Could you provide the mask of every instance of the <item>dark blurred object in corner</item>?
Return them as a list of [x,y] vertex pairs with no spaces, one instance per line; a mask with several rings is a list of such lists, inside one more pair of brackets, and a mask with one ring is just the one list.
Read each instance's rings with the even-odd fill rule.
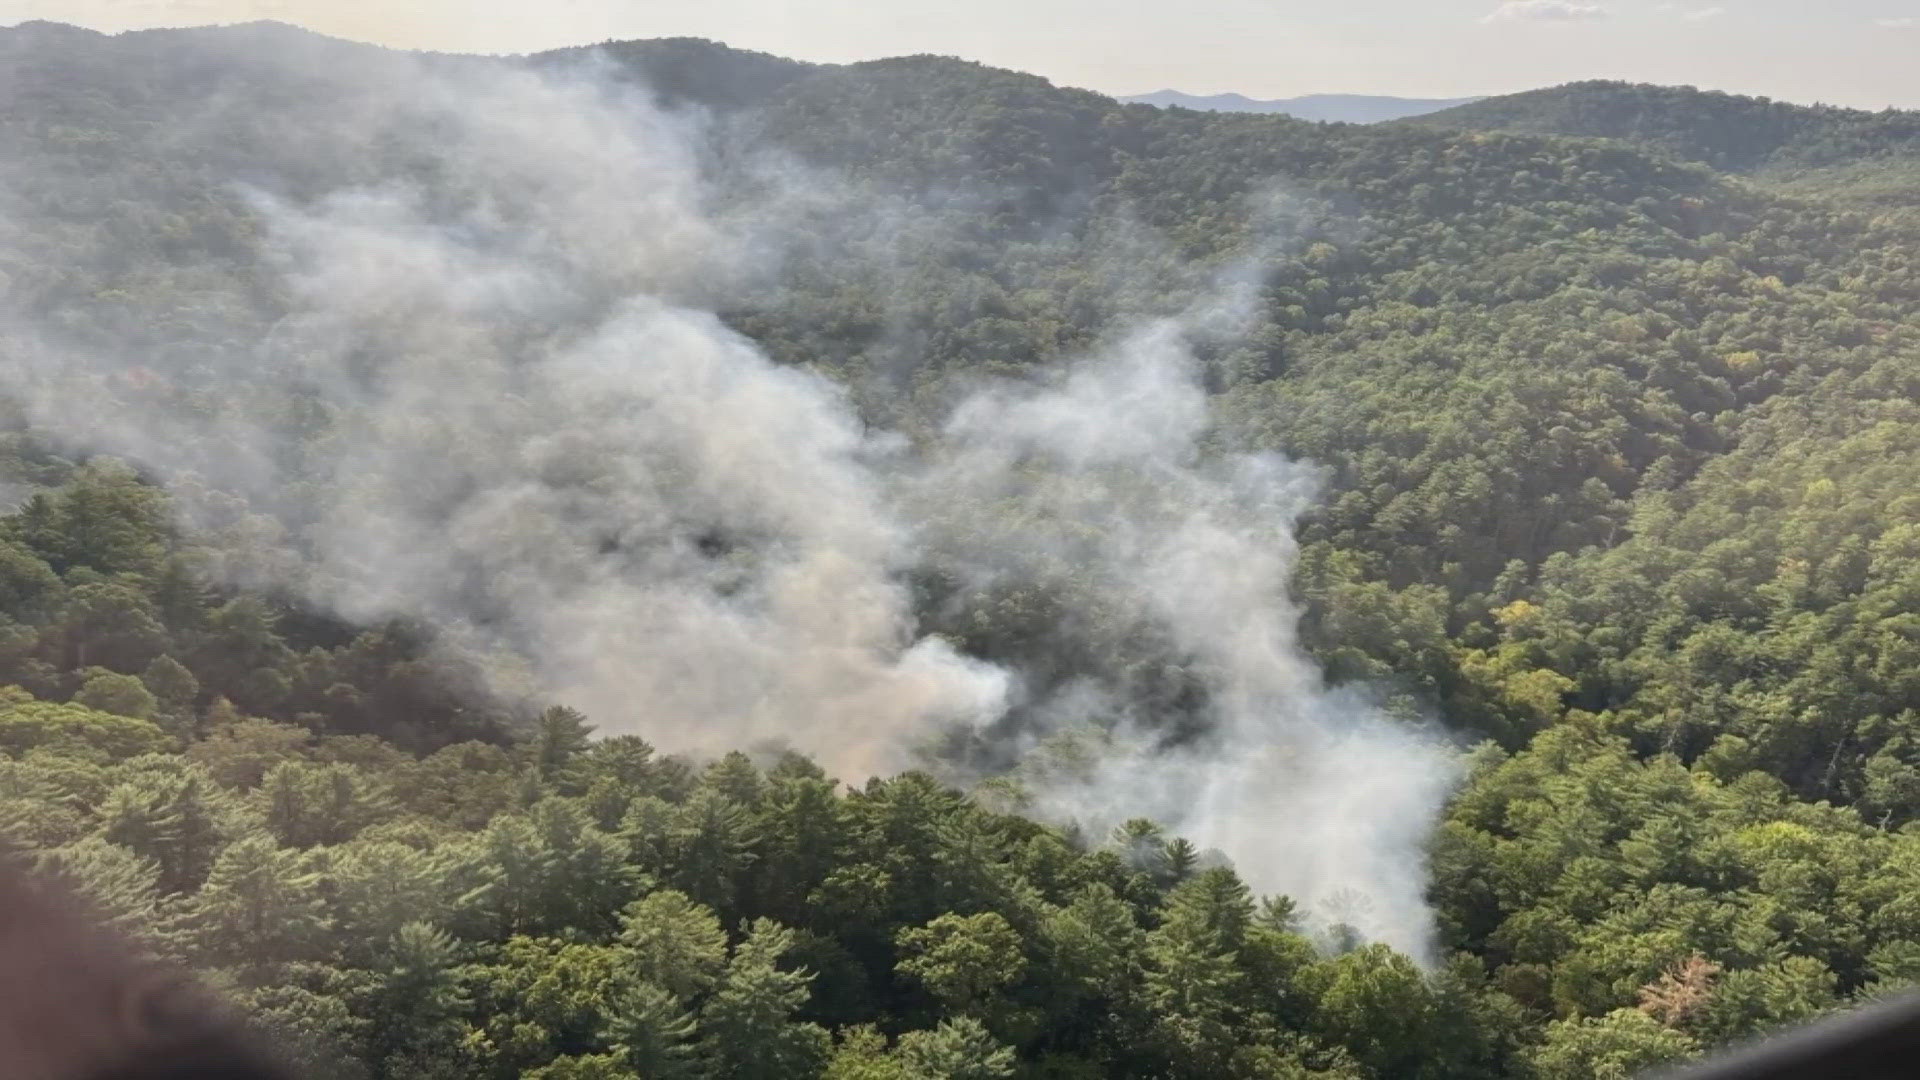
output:
[[1889,1080],[1920,1076],[1920,996],[1908,994],[1762,1039],[1690,1066],[1651,1074],[1649,1080]]
[[87,905],[54,884],[32,876],[11,851],[0,851],[0,1079],[26,1080],[291,1080],[291,1075],[188,973],[142,957],[139,950],[94,918]]

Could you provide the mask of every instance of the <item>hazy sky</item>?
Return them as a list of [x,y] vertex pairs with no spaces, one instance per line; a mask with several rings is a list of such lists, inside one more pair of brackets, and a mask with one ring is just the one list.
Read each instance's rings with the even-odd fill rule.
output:
[[1170,87],[1196,92],[1237,91],[1265,98],[1326,91],[1438,96],[1501,92],[1594,77],[1686,84],[1783,98],[1871,107],[1920,105],[1920,0],[1320,0],[813,0],[804,3],[775,0],[0,0],[0,25],[39,17],[109,30],[274,18],[351,39],[449,51],[520,52],[608,39],[693,35],[807,60],[844,61],[920,52],[948,54],[1041,74],[1059,83],[1124,94]]

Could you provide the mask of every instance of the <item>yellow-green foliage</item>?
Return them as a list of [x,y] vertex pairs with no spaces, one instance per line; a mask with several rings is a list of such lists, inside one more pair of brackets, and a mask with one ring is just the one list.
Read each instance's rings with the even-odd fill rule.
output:
[[0,748],[15,758],[35,749],[63,754],[117,760],[169,749],[174,743],[161,729],[149,721],[103,712],[76,704],[39,701],[19,687],[0,687]]

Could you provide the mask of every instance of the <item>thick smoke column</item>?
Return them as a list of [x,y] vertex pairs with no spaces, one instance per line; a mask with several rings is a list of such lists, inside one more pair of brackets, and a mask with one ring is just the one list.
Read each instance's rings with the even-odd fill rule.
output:
[[1286,592],[1296,550],[1291,527],[1319,490],[1318,471],[1270,454],[1203,454],[1211,422],[1192,347],[1195,341],[1231,332],[1254,299],[1252,260],[1219,286],[1207,304],[1138,329],[1047,388],[1000,388],[965,401],[947,425],[945,457],[927,476],[928,494],[949,500],[958,491],[1029,524],[1025,542],[973,551],[980,579],[1032,573],[1036,559],[1071,565],[1113,608],[1153,625],[1198,674],[1206,692],[1201,733],[1170,742],[1165,717],[1146,715],[1116,687],[1097,678],[1080,680],[1035,708],[1044,731],[1073,745],[1065,767],[1043,750],[1022,769],[1038,813],[1102,828],[1145,816],[1198,843],[1225,852],[1255,890],[1293,896],[1315,921],[1338,921],[1420,958],[1430,955],[1431,925],[1424,898],[1424,841],[1453,780],[1452,756],[1441,741],[1387,717],[1360,693],[1330,689],[1295,637],[1299,614]]
[[[834,383],[772,362],[708,310],[755,280],[781,251],[779,200],[818,212],[822,193],[793,178],[745,213],[717,209],[697,131],[604,79],[387,56],[368,83],[381,89],[313,135],[319,153],[404,151],[396,180],[259,182],[248,192],[286,304],[254,350],[216,369],[221,395],[243,404],[218,416],[101,392],[129,360],[18,325],[4,345],[19,361],[13,390],[45,425],[153,466],[183,493],[226,488],[288,526],[274,557],[235,561],[233,573],[292,577],[309,598],[353,618],[424,617],[481,652],[518,658],[495,669],[503,689],[530,691],[583,708],[605,732],[637,731],[669,750],[706,752],[778,742],[815,754],[846,780],[896,768],[943,730],[1001,731],[1020,683],[1020,657],[996,667],[920,631],[903,577],[932,556],[984,580],[1035,574],[1040,559],[1070,561],[1103,602],[1157,632],[1205,686],[1200,729],[1177,741],[1116,673],[1095,673],[1019,706],[1035,720],[1018,738],[1043,741],[1083,732],[1087,754],[1074,769],[1024,768],[1039,813],[1103,823],[1146,815],[1230,855],[1255,887],[1316,903],[1365,896],[1341,917],[1364,933],[1420,954],[1428,944],[1419,849],[1451,777],[1445,752],[1349,695],[1329,690],[1294,638],[1291,526],[1317,490],[1313,470],[1267,455],[1203,454],[1211,420],[1191,350],[1196,339],[1229,334],[1256,294],[1251,269],[1222,282],[1212,303],[1142,327],[1045,386],[990,388],[959,404],[931,447],[868,436]],[[991,527],[956,528],[954,508],[993,510]]]
[[[348,615],[424,614],[465,631],[486,630],[532,662],[544,690],[584,708],[609,730],[640,730],[668,746],[706,751],[790,740],[851,775],[886,770],[927,722],[981,720],[1000,708],[1004,676],[956,655],[936,640],[912,641],[907,597],[895,577],[911,554],[863,458],[864,439],[835,386],[799,370],[780,368],[688,300],[722,287],[749,244],[706,211],[690,135],[634,97],[609,100],[596,89],[517,74],[476,103],[463,86],[449,160],[462,173],[486,178],[484,187],[440,214],[407,194],[351,192],[308,208],[267,208],[305,310],[292,335],[310,343],[320,379],[355,395],[324,452],[328,501],[312,535]],[[388,356],[378,370],[354,379],[355,357]]]

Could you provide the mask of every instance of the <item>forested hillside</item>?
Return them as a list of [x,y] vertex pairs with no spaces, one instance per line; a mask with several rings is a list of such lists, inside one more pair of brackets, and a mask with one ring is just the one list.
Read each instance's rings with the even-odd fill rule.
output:
[[1690,88],[1594,81],[1491,98],[1425,115],[1406,122],[1440,128],[1557,135],[1618,140],[1802,192],[1897,204],[1911,202],[1920,165],[1920,112],[1889,109],[1877,112],[1822,105],[1809,106]]
[[[1913,114],[1854,114],[1614,83],[1491,100],[1415,121],[1368,128],[1138,106],[943,57],[812,66],[696,41],[634,42],[527,58],[404,57],[272,25],[104,36],[42,22],[0,31],[0,821],[10,836],[154,951],[205,971],[316,1075],[382,1077],[1268,1078],[1617,1077],[1920,982],[1920,238],[1920,210],[1861,194],[1914,152]],[[1221,740],[1243,688],[1203,643],[1238,611],[1210,592],[1193,628],[1160,616],[1208,567],[1125,588],[1102,534],[1179,534],[1182,491],[1230,527],[1249,462],[1285,479],[1262,538],[1289,572],[1299,644],[1327,673],[1288,690],[1446,732],[1453,786],[1404,870],[1425,882],[1431,946],[1397,951],[1363,932],[1374,897],[1256,895],[1257,850],[1206,850],[1139,810],[1161,778],[1139,769],[1105,820],[1050,812],[1050,777],[1093,774],[1112,743],[1140,739],[1173,770]],[[904,597],[878,637],[930,634],[938,673],[1014,672],[1020,696],[987,723],[939,722],[870,780],[846,746],[890,724],[881,695],[830,697],[821,737],[680,712],[671,679],[583,704],[550,696],[553,669],[600,687],[692,618],[692,606],[619,634],[623,582],[687,565],[751,658],[814,638],[753,638],[773,568],[824,534],[835,587],[790,594],[842,615],[836,593]],[[1187,332],[1208,419],[1192,447],[1060,464],[1158,429],[1171,389],[1147,379],[1116,422],[1076,426],[1072,377],[1056,397],[1015,397],[1159,317]],[[667,152],[535,163],[490,148],[557,127],[574,147],[625,146],[596,111],[575,131],[544,107],[589,99],[510,86],[587,66],[595,85],[647,89],[669,112],[632,112]],[[967,461],[1012,445],[991,484],[908,470],[901,528],[810,513],[868,498],[848,460]],[[1347,803],[1253,822],[1261,836],[1322,835]],[[662,400],[770,439],[771,454],[648,409]],[[593,350],[638,318],[649,366],[620,368]],[[635,293],[716,315],[649,323],[620,306]],[[611,478],[630,457],[661,495],[634,513]],[[580,393],[517,375],[558,355]],[[606,372],[672,384],[636,404]],[[1218,292],[1244,297],[1225,331],[1207,321]],[[366,447],[421,446],[394,469]],[[838,565],[841,550],[870,553],[867,578]],[[808,427],[843,399],[852,423]],[[708,681],[755,683],[748,663]]]

